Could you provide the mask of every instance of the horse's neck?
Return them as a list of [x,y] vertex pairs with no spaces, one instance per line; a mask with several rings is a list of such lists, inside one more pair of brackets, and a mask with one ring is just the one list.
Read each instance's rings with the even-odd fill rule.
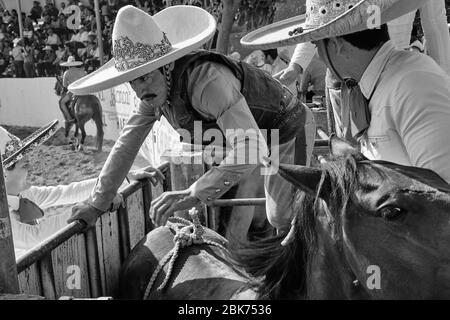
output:
[[356,296],[357,292],[353,284],[355,279],[351,271],[346,262],[344,254],[340,248],[340,242],[330,236],[331,232],[330,227],[325,220],[320,219],[317,225],[317,248],[314,253],[310,258],[309,266],[309,270],[307,278],[307,299],[349,299],[362,298]]

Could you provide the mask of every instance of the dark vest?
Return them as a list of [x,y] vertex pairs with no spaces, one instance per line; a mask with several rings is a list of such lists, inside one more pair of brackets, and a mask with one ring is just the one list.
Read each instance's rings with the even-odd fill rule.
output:
[[[305,106],[295,98],[289,90],[265,72],[246,63],[235,61],[223,55],[203,50],[197,50],[176,61],[172,76],[172,87],[169,95],[170,105],[163,113],[168,120],[175,129],[182,128],[190,132],[192,140],[187,143],[194,143],[194,121],[202,121],[202,131],[214,128],[220,130],[215,120],[206,119],[195,110],[191,104],[187,92],[187,86],[190,67],[205,62],[215,62],[227,66],[240,81],[242,85],[241,92],[245,98],[250,110],[260,129],[267,129],[268,143],[270,148],[270,129],[279,129],[279,143],[284,143],[294,138],[299,130],[304,128],[305,120]],[[201,141],[205,145],[212,141]]]

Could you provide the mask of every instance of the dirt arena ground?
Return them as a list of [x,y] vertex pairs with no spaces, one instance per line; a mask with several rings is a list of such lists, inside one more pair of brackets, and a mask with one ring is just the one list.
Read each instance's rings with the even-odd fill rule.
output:
[[[29,170],[29,182],[33,185],[44,185],[51,186],[61,184],[68,184],[72,182],[97,177],[112,148],[114,141],[108,140],[104,140],[103,145],[103,152],[97,153],[94,148],[94,143],[95,137],[87,136],[85,143],[85,150],[81,152],[74,150],[66,141],[63,128],[60,128],[54,136],[28,156]],[[18,137],[22,139],[38,128],[28,127],[20,127],[2,126]],[[142,157],[138,155],[132,169],[148,166],[148,162]]]

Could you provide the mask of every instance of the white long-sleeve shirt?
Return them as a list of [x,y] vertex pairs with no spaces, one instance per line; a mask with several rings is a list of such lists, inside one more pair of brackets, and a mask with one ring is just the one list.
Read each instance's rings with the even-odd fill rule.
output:
[[33,186],[21,193],[20,196],[29,199],[38,205],[44,212],[44,217],[38,220],[38,224],[34,225],[25,224],[20,222],[18,217],[19,201],[19,196],[8,196],[8,202],[11,218],[11,225],[15,250],[16,259],[22,255],[27,251],[54,234],[68,224],[66,220],[70,217],[72,206],[76,203],[88,199],[90,192],[95,185],[96,179],[91,179],[72,183],[68,185],[50,186],[52,187],[42,186],[43,187]]

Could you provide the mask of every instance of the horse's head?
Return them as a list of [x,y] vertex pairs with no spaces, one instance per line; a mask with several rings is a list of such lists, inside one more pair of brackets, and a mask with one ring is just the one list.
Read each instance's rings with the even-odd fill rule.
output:
[[297,235],[296,240],[305,239],[304,233],[313,235],[315,245],[315,249],[310,250],[308,265],[311,272],[309,276],[317,280],[311,285],[307,285],[308,296],[324,297],[323,292],[333,286],[343,289],[343,297],[358,298],[409,299],[450,298],[450,186],[436,174],[430,170],[403,166],[392,163],[379,161],[369,161],[341,140],[334,137],[331,141],[331,149],[335,159],[324,164],[319,168],[312,168],[290,165],[280,165],[280,174],[300,190],[316,198],[315,210],[309,210],[313,217],[297,217],[297,231],[304,234],[301,238]]

